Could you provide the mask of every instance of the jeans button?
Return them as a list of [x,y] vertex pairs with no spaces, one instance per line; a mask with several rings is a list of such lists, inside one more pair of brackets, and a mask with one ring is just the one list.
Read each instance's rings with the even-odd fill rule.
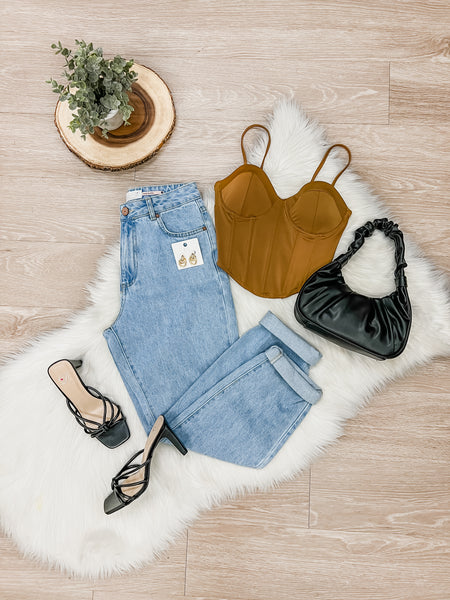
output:
[[124,216],[128,215],[129,213],[129,208],[125,206],[124,206],[121,211]]

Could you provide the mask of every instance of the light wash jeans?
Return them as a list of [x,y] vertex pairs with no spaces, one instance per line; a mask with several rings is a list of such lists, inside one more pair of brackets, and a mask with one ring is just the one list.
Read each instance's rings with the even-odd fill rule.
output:
[[159,415],[163,413],[169,425],[188,449],[241,465],[262,468],[270,461],[321,395],[321,391],[308,375],[309,367],[319,361],[320,353],[269,311],[257,325],[239,338],[228,275],[217,266],[217,251],[214,227],[195,183],[135,187],[128,191],[127,198],[134,197],[121,206],[120,258],[121,262],[121,307],[116,320],[103,334],[147,434]]

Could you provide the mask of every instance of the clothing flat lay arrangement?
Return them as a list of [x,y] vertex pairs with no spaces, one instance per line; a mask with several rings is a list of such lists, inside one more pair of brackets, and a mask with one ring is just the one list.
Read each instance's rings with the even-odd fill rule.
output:
[[[160,441],[169,440],[184,456],[189,450],[238,465],[260,469],[270,462],[323,393],[309,376],[309,369],[322,358],[319,351],[269,311],[254,328],[239,336],[228,274],[251,292],[264,297],[281,298],[298,293],[295,317],[309,328],[313,319],[304,318],[306,307],[323,325],[311,327],[317,332],[346,347],[379,359],[398,356],[406,345],[412,319],[406,284],[404,250],[398,226],[385,218],[358,229],[355,244],[334,262],[341,268],[376,226],[395,239],[397,246],[396,280],[400,288],[387,301],[363,298],[347,288],[338,272],[341,300],[336,300],[336,286],[324,277],[322,268],[332,259],[351,212],[334,185],[352,160],[350,150],[343,144],[330,145],[311,178],[295,195],[283,200],[276,193],[263,167],[271,143],[270,132],[264,125],[255,124],[247,127],[240,138],[244,164],[216,185],[215,213],[218,236],[195,182],[134,187],[127,191],[127,202],[120,206],[120,231],[121,305],[116,320],[102,333],[148,437],[146,446],[137,452],[112,479],[111,492],[104,502],[104,511],[109,515],[136,500],[149,486],[152,454]],[[51,365],[47,373],[66,397],[67,405],[85,431],[112,449],[129,439],[129,431],[120,408],[94,388],[86,387],[74,370],[78,367],[72,359],[63,359]],[[244,147],[244,135],[252,128],[264,129],[269,138],[260,168],[248,163]],[[347,150],[348,161],[330,183],[315,180],[331,151],[338,146]],[[361,340],[363,330],[372,339],[373,353]],[[302,286],[310,287],[314,274],[319,280],[310,294]],[[327,333],[325,323],[336,325],[334,335]],[[400,323],[401,343],[396,343]],[[195,357],[185,363],[194,348]]]
[[[342,432],[342,426],[383,385],[447,350],[445,327],[448,312],[444,280],[439,278],[386,208],[351,170],[349,146],[326,140],[320,126],[313,126],[294,101],[285,99],[264,122],[235,131],[236,158],[229,157],[212,185],[201,191],[195,182],[161,183],[155,175],[126,185],[117,204],[117,241],[101,259],[86,308],[63,327],[47,333],[0,371],[2,391],[0,453],[9,457],[0,470],[0,510],[3,527],[24,550],[71,573],[98,576],[123,572],[155,558],[203,511],[248,491],[267,490],[306,469]],[[243,163],[238,158],[240,137]]]

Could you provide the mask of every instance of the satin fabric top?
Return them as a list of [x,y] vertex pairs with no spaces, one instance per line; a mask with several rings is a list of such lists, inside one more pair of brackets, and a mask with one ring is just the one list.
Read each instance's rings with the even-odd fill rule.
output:
[[[291,197],[283,199],[277,195],[263,167],[270,145],[270,133],[264,126],[255,124],[245,129],[240,140],[244,163],[226,178],[215,183],[215,219],[218,253],[218,265],[242,286],[256,295],[271,298],[282,298],[297,293],[305,281],[312,273],[332,260],[339,240],[352,213],[334,186],[338,178],[350,164],[351,156],[350,150],[342,144],[335,144],[328,149],[310,181]],[[267,148],[260,167],[247,163],[243,140],[245,133],[254,126],[264,129],[269,136]],[[349,157],[348,162],[331,183],[314,180],[330,152],[337,145],[347,150]]]

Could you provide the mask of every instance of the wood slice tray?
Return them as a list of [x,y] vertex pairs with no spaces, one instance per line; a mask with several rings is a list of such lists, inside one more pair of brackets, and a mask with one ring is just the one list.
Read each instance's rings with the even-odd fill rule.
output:
[[101,128],[96,127],[94,134],[88,134],[84,141],[79,131],[72,132],[68,126],[73,117],[67,101],[57,103],[54,116],[54,121],[62,139],[69,149],[90,167],[102,170],[123,170],[131,168],[146,161],[155,155],[172,133],[175,123],[175,109],[171,93],[164,81],[148,67],[134,63],[132,69],[138,73],[138,78],[129,92],[130,103],[134,109],[129,119],[130,125],[123,125],[117,129],[108,132],[108,139],[102,137]]

